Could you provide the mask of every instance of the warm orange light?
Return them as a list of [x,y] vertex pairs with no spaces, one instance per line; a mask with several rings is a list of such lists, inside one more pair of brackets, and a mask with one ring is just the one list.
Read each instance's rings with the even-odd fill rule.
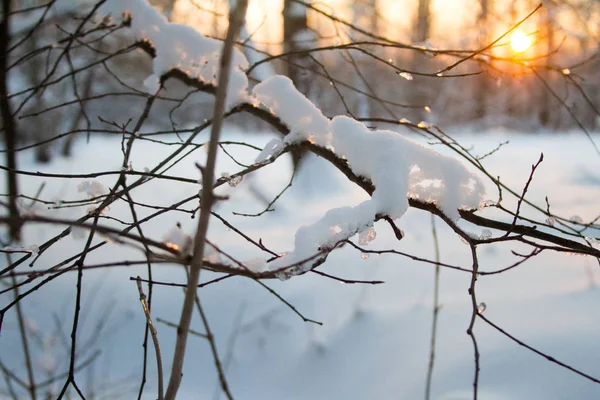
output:
[[514,31],[510,38],[510,46],[513,51],[517,53],[521,53],[525,51],[532,45],[532,41],[530,37],[526,35],[523,31],[516,29],[518,30]]
[[171,243],[166,243],[165,246],[174,250],[179,251],[180,247],[178,245]]

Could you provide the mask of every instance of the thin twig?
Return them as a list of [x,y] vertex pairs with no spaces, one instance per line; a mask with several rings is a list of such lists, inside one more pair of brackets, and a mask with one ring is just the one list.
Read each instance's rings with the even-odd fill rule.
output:
[[542,352],[528,345],[522,341],[510,334],[505,330],[500,327],[487,318],[480,312],[477,316],[487,323],[492,327],[504,335],[518,344],[537,354],[541,356],[547,360],[558,365],[594,382],[600,384],[600,379],[594,377],[585,373],[566,364],[549,355]]
[[165,400],[174,400],[180,385],[181,380],[187,340],[196,294],[196,287],[199,281],[206,236],[212,206],[214,201],[212,189],[214,177],[219,137],[225,110],[225,103],[230,71],[234,40],[238,35],[244,20],[248,3],[248,0],[239,0],[236,7],[230,15],[230,22],[221,57],[217,90],[215,101],[213,123],[208,154],[203,176],[203,187],[201,199],[201,210],[195,239],[193,256],[191,262],[187,288],[182,309],[169,382],[165,396]]
[[157,365],[158,385],[158,399],[163,400],[164,396],[163,395],[164,391],[163,386],[163,378],[162,359],[161,354],[160,347],[157,335],[157,331],[153,323],[147,301],[146,296],[143,290],[141,281],[138,276],[137,285],[140,296],[140,302],[142,306],[152,338],[155,350],[156,356]]
[[430,352],[427,376],[426,383],[425,400],[430,400],[432,379],[434,366],[436,344],[437,330],[438,314],[441,308],[439,304],[439,296],[440,258],[439,242],[435,222],[435,216],[431,213],[431,225],[435,256],[436,263],[434,281],[434,293],[433,316],[430,345]]

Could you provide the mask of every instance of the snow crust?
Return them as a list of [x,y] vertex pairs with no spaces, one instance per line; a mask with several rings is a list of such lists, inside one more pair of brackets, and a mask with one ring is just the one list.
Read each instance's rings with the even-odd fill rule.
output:
[[[147,88],[153,95],[157,90],[160,77],[171,70],[176,68],[186,73],[191,77],[213,85],[217,85],[222,42],[204,36],[192,28],[182,24],[171,23],[144,0],[108,0],[100,9],[100,13],[107,14],[116,17],[131,16],[131,30],[137,39],[150,41],[156,50],[156,56],[153,61],[153,74],[144,82]],[[248,62],[245,56],[238,50],[234,48],[231,71],[227,95],[227,106],[230,108],[246,100],[248,81],[247,77],[243,70],[248,68]]]

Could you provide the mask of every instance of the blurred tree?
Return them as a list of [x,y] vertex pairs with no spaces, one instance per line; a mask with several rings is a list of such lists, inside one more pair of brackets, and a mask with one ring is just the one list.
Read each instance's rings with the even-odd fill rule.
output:
[[[416,18],[414,25],[412,39],[414,44],[425,46],[430,36],[431,26],[431,0],[418,0],[418,6]],[[411,104],[421,106],[428,104],[427,88],[428,90],[428,79],[424,77],[414,77],[414,85],[412,85],[412,91],[409,97]],[[426,71],[430,60],[427,56],[416,51],[413,56],[411,69],[415,71]],[[414,118],[419,121],[424,120],[425,113],[423,108],[414,109]]]
[[[545,68],[540,73],[542,78],[551,85],[552,74],[550,69],[553,63],[553,52],[555,51],[554,30],[553,22],[546,7],[545,9],[540,10],[539,26],[539,31],[542,33],[540,39],[540,45],[545,41],[545,51],[546,55],[545,60]],[[549,127],[553,125],[551,108],[553,104],[552,98],[548,94],[544,85],[539,85],[540,98],[539,119],[541,125],[545,127]]]
[[[476,98],[476,102],[475,119],[482,120],[487,116],[487,101],[490,95],[489,75],[485,71],[478,75],[478,85],[475,96]],[[480,0],[480,12],[478,17],[479,37],[478,47],[482,48],[486,46],[490,43],[490,33],[488,27],[490,10],[493,8],[493,0]],[[492,61],[490,58],[490,64]]]
[[[293,0],[284,0],[283,17],[283,44],[284,52],[289,53],[296,53],[301,52],[306,48],[306,44],[310,31],[308,25],[307,14],[307,10],[305,6]],[[287,57],[287,62],[285,65],[285,73],[293,81],[295,85],[302,93],[307,94],[308,90],[307,79],[301,78],[307,74],[298,64],[302,64],[307,56],[300,54],[294,54]]]

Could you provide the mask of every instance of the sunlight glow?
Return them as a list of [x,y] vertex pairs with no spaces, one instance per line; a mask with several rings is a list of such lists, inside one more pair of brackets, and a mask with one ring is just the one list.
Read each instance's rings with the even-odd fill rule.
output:
[[531,46],[532,42],[531,38],[524,33],[524,32],[520,30],[516,30],[510,37],[510,46],[513,51],[517,53],[521,53],[527,50]]

